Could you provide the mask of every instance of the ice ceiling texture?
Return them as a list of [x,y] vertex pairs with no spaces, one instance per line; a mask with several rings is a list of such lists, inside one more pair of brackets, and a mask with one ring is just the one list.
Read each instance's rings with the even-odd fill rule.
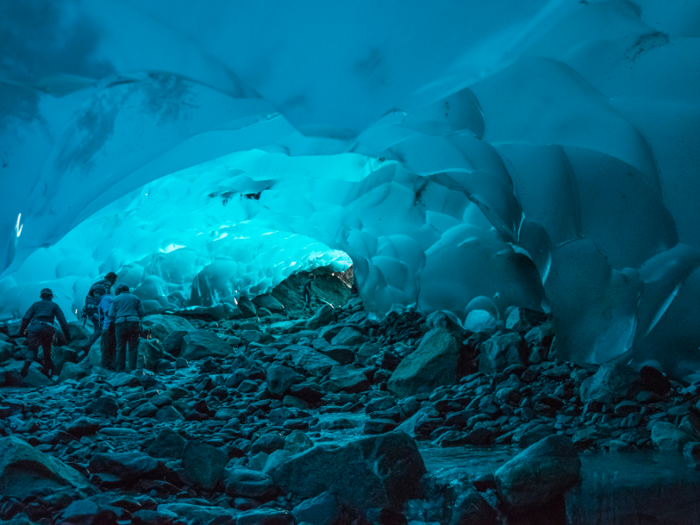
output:
[[331,263],[343,269],[352,259],[365,306],[378,314],[415,303],[421,311],[448,310],[463,320],[474,310],[499,316],[511,305],[553,311],[560,354],[569,359],[598,363],[621,356],[639,363],[653,361],[680,377],[699,369],[700,223],[700,5],[695,1],[596,1],[513,0],[429,2],[201,1],[48,0],[3,3],[0,9],[0,172],[2,180],[0,219],[0,304],[4,318],[21,312],[46,284],[53,287],[63,308],[74,311],[97,274],[113,269],[145,299],[164,305],[187,305],[195,278],[209,301],[264,292],[295,270]]

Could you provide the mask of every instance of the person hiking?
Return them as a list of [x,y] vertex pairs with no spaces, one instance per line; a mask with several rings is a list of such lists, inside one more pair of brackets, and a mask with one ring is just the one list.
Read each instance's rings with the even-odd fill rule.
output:
[[91,286],[85,300],[85,305],[83,309],[83,316],[90,320],[93,326],[94,330],[87,344],[81,348],[87,355],[91,347],[101,334],[101,325],[99,317],[98,308],[100,301],[105,294],[109,294],[112,287],[116,281],[117,275],[113,272],[108,272],[105,277]]
[[116,349],[116,372],[124,372],[127,368],[131,371],[135,370],[136,366],[140,336],[140,320],[145,314],[144,308],[139,298],[130,293],[128,285],[119,284],[116,289],[117,295],[110,306],[108,315],[111,323],[115,325]]
[[315,274],[310,274],[309,277],[303,286],[302,294],[304,303],[305,303],[304,309],[308,308],[311,313],[311,290],[313,282],[315,278]]
[[55,335],[54,318],[58,320],[67,342],[71,340],[68,323],[59,305],[53,302],[53,293],[49,288],[41,289],[40,296],[41,300],[32,304],[22,319],[19,334],[23,337],[26,332],[28,350],[21,373],[21,377],[26,377],[31,364],[36,359],[39,346],[43,347],[44,359],[44,366],[42,371],[49,379],[53,376],[54,366],[51,356],[51,350]]
[[109,293],[102,296],[98,306],[98,310],[101,332],[101,367],[111,371],[116,371],[116,340],[115,327],[108,315],[113,299]]

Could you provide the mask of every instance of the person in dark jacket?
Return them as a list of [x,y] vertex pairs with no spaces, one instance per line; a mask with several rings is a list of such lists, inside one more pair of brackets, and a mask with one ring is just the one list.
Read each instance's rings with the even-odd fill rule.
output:
[[94,331],[87,344],[81,348],[87,354],[90,348],[101,335],[101,325],[98,310],[98,306],[103,296],[110,293],[111,288],[116,281],[117,276],[113,271],[106,274],[105,278],[98,281],[92,285],[85,299],[84,315],[89,319],[93,325]]
[[20,328],[21,337],[26,333],[27,339],[28,351],[23,368],[21,372],[22,377],[26,377],[32,362],[36,359],[39,346],[43,347],[44,359],[43,373],[49,378],[53,375],[54,367],[51,357],[51,351],[55,333],[54,318],[57,319],[66,338],[67,342],[70,342],[70,333],[66,319],[60,307],[52,301],[54,295],[50,289],[46,288],[40,291],[41,300],[33,304],[24,315]]
[[113,301],[112,295],[104,294],[98,306],[98,311],[100,320],[101,334],[101,351],[102,359],[101,366],[106,369],[112,371],[116,371],[116,342],[115,327],[108,315],[111,304]]
[[313,282],[315,278],[315,274],[310,274],[308,279],[305,283],[302,291],[303,299],[305,304],[305,308],[308,308],[311,313],[311,290]]
[[127,285],[119,284],[116,289],[117,297],[113,300],[109,310],[109,319],[115,326],[116,343],[117,347],[116,354],[116,372],[124,372],[128,363],[128,370],[135,370],[136,366],[140,336],[140,319],[146,314],[139,298],[130,293]]

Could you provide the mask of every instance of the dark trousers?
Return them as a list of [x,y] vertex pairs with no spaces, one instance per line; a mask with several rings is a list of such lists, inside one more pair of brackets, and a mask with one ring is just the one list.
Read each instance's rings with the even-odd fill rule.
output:
[[140,335],[140,322],[127,321],[115,324],[116,343],[117,347],[116,356],[116,372],[132,371],[136,369],[136,365]]
[[101,366],[106,369],[112,371],[116,371],[116,338],[115,325],[111,324],[108,329],[102,331],[101,348],[101,355],[102,359]]
[[36,359],[39,347],[42,347],[44,355],[44,373],[48,375],[53,372],[53,363],[51,357],[51,353],[55,330],[53,326],[41,323],[31,323],[27,331],[27,338],[28,352],[25,359],[24,368],[23,372],[26,373],[32,362]]
[[88,353],[90,348],[101,335],[101,328],[99,320],[99,314],[94,314],[90,319],[94,329],[94,331],[89,340],[86,346]]

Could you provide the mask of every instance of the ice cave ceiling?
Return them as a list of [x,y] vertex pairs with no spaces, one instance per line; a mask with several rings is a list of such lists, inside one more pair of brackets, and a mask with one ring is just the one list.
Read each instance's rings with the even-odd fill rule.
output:
[[485,310],[498,317],[511,305],[552,311],[562,356],[597,363],[619,356],[641,362],[656,361],[669,372],[685,376],[700,369],[698,307],[700,281],[700,4],[693,0],[666,3],[653,0],[569,1],[561,0],[286,2],[79,0],[20,0],[0,3],[0,318],[16,317],[48,284],[66,311],[79,308],[88,286],[99,274],[113,269],[151,305],[186,305],[194,279],[202,275],[214,298],[263,293],[296,270],[330,264],[342,269],[353,263],[364,303],[377,314],[414,304],[423,311],[448,310],[464,321],[472,310]]

